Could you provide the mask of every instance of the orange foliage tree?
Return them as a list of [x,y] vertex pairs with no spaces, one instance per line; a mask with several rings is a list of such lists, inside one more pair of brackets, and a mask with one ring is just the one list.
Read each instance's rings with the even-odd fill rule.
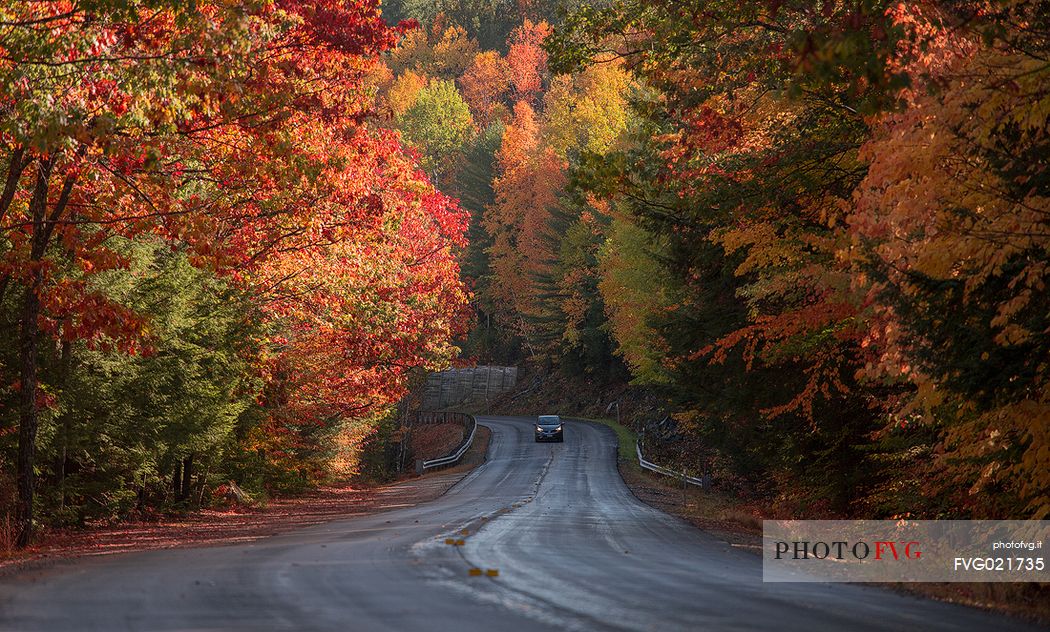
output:
[[551,32],[550,26],[545,22],[535,23],[527,19],[513,32],[506,58],[510,81],[513,87],[516,99],[532,102],[543,88],[547,69],[547,54],[543,47],[543,42]]
[[535,279],[545,271],[553,257],[548,236],[550,213],[557,203],[557,195],[564,183],[564,165],[551,148],[542,143],[540,124],[532,107],[524,100],[514,105],[514,117],[505,130],[497,157],[497,174],[494,180],[495,202],[485,211],[484,224],[493,241],[490,251],[493,280],[492,293],[501,309],[499,316],[527,340],[533,333],[527,323],[527,315],[535,313],[537,297]]
[[497,51],[485,51],[477,54],[471,64],[458,80],[464,96],[479,126],[484,127],[494,120],[494,116],[509,88],[509,70],[506,62]]

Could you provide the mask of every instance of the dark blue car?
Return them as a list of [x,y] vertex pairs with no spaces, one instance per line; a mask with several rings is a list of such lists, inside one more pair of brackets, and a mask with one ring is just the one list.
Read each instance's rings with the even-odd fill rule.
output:
[[562,422],[559,416],[555,415],[539,415],[535,430],[535,442],[548,441],[563,442],[563,431]]

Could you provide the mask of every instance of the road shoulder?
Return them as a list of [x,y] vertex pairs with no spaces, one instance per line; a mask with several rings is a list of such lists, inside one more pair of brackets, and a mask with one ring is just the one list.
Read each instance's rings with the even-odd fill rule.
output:
[[207,509],[183,516],[151,522],[132,522],[97,528],[55,533],[40,544],[16,556],[0,560],[0,575],[8,575],[72,558],[182,547],[218,546],[253,541],[326,522],[417,505],[438,498],[485,461],[491,434],[488,428],[479,425],[473,444],[458,466],[382,486],[343,485],[322,487],[299,497],[273,500],[263,507],[220,510]]
[[[761,555],[762,512],[760,508],[712,491],[705,491],[690,485],[684,486],[676,480],[642,469],[634,456],[633,433],[610,420],[587,419],[612,428],[619,438],[618,469],[623,480],[634,496],[646,504],[678,518],[738,548]],[[877,584],[883,588],[910,595],[994,612],[1041,624],[1050,623],[1050,609],[1045,601],[1046,587],[1038,585],[974,583],[909,583],[905,584]]]

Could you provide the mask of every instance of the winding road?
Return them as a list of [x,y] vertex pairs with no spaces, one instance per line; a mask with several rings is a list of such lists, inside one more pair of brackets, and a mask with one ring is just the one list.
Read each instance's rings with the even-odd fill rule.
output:
[[[481,416],[478,421],[493,430],[487,461],[434,502],[338,521],[246,544],[175,549],[74,560],[0,579],[0,630],[22,631],[43,630],[197,630],[417,630],[421,631],[524,630],[1008,630],[1034,629],[1019,622],[971,609],[910,597],[874,587],[838,584],[762,584],[760,557],[733,547],[637,500],[617,475],[614,436],[607,427],[583,422],[566,422],[564,444],[535,444],[531,419]],[[498,570],[498,576],[470,575],[470,568]],[[464,540],[461,546],[445,544],[447,538]]]

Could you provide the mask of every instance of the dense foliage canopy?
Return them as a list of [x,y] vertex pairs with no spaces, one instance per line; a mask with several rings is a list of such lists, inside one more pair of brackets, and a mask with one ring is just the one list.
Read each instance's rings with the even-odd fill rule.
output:
[[289,0],[236,3],[128,2],[12,2],[0,8],[0,159],[5,183],[0,202],[0,393],[0,433],[5,477],[16,464],[18,494],[15,504],[19,544],[29,542],[38,488],[48,515],[65,512],[73,520],[150,508],[157,497],[180,500],[205,492],[210,478],[232,475],[307,481],[334,459],[352,468],[364,421],[400,397],[411,367],[439,366],[452,356],[450,337],[463,327],[466,301],[454,250],[462,246],[466,219],[454,201],[437,191],[395,133],[374,125],[374,86],[381,74],[380,54],[398,42],[408,25],[390,28],[370,0],[319,3]]
[[[475,138],[460,150],[457,173],[445,184],[465,200],[473,218],[465,263],[481,317],[465,348],[480,359],[545,366],[598,383],[630,379],[661,396],[677,427],[669,451],[686,467],[712,473],[728,488],[782,502],[785,512],[809,515],[1046,516],[1050,508],[1050,440],[1047,157],[1050,98],[1046,12],[1037,2],[701,2],[619,0],[568,6],[566,13],[523,2],[515,3],[518,21],[497,46],[482,40],[477,24],[464,27],[477,41],[471,61],[439,64],[437,29],[418,64],[396,71],[448,78],[436,69],[457,67],[455,81],[474,117]],[[447,32],[460,20],[459,4],[412,15]]]
[[[555,34],[553,67],[564,72],[620,59],[647,88],[632,100],[639,117],[635,143],[582,165],[584,188],[615,205],[633,229],[615,229],[607,243],[606,302],[620,348],[640,379],[670,386],[680,423],[733,474],[752,486],[782,472],[781,494],[800,479],[812,491],[810,509],[889,515],[1045,517],[1050,511],[1050,319],[1047,289],[1050,71],[1045,7],[1036,2],[672,3],[629,0],[575,12]],[[654,289],[654,276],[627,275],[623,258],[644,266],[643,256],[654,257],[665,275]],[[647,234],[647,255],[615,252],[614,247],[637,249],[638,233]],[[634,306],[648,293],[651,305]]]
[[293,488],[360,468],[363,445],[398,434],[385,412],[402,397],[413,370],[446,366],[460,350],[471,360],[559,371],[591,385],[630,382],[659,397],[675,429],[663,434],[680,466],[709,473],[727,490],[766,499],[775,512],[801,516],[1042,517],[1050,516],[1050,207],[1047,159],[1050,154],[1050,24],[1043,4],[1026,0],[890,2],[755,2],[624,0],[596,3],[492,0],[376,1],[253,0],[241,3],[95,0],[88,2],[8,2],[0,11],[0,508],[11,508],[22,545],[32,534],[35,503],[50,524],[116,517],[204,498],[213,485],[229,480],[255,490]]

